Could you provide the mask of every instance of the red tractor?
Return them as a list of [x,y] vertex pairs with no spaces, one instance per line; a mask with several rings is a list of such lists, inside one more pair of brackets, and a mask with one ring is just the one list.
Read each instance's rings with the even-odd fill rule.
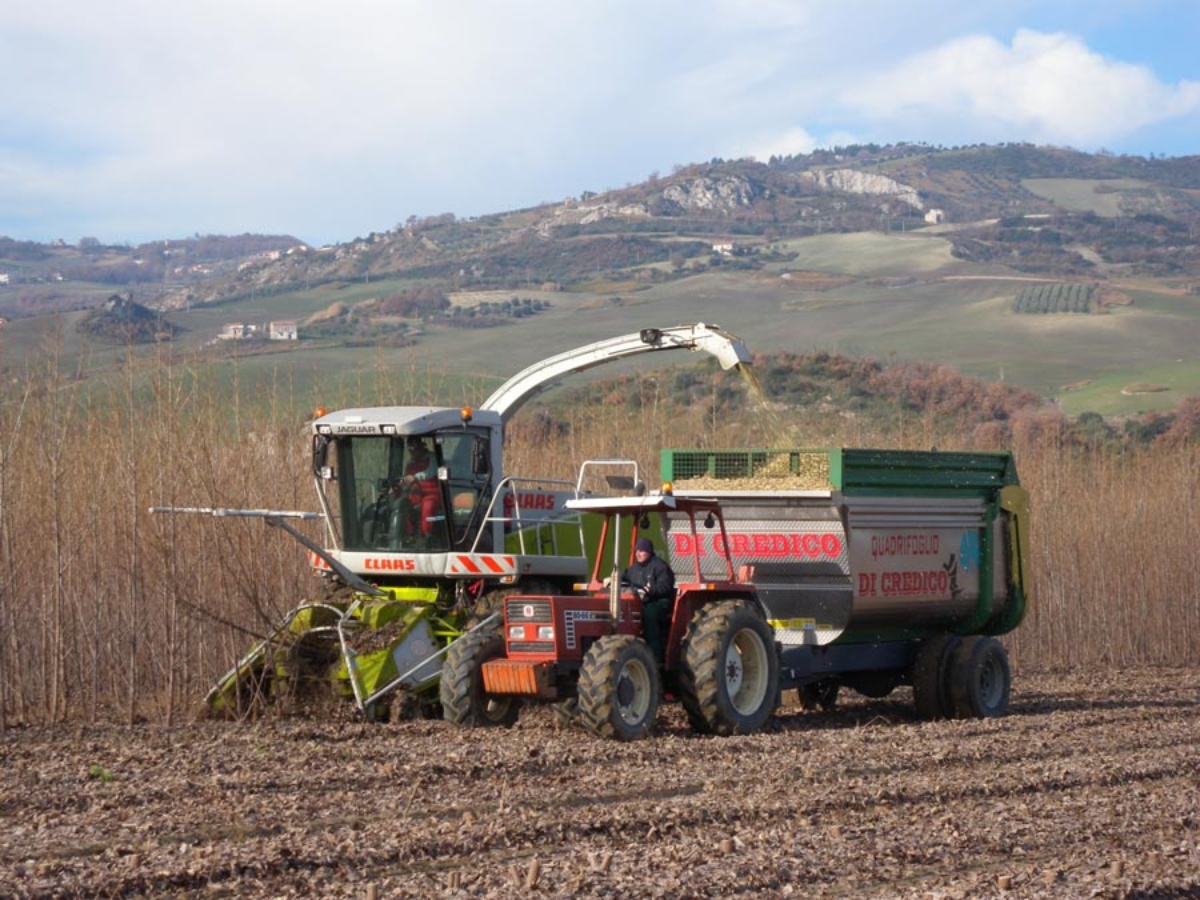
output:
[[[668,488],[663,493],[623,498],[584,497],[568,502],[570,507],[602,518],[590,581],[569,595],[514,593],[503,599],[503,630],[480,628],[450,647],[441,675],[440,696],[446,719],[461,726],[513,724],[523,700],[576,704],[579,720],[594,734],[626,741],[647,737],[654,725],[664,689],[680,699],[691,725],[697,732],[723,735],[754,732],[764,725],[779,702],[780,660],[774,633],[754,586],[738,579],[733,568],[724,521],[718,500],[675,497]],[[620,576],[639,536],[650,530],[656,515],[676,576],[676,590],[663,659],[657,660],[643,636],[642,604]]]

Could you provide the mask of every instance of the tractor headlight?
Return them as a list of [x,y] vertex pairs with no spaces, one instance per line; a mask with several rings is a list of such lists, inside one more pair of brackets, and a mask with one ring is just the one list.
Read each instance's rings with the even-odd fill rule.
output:
[[508,629],[508,638],[511,640],[523,640],[525,635],[524,629],[524,625],[510,625]]
[[539,625],[537,631],[537,639],[541,641],[550,641],[554,640],[554,629],[552,625]]

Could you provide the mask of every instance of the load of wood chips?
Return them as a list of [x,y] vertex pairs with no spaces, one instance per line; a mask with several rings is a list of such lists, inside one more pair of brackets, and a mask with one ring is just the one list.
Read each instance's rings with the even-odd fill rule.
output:
[[777,452],[769,455],[766,462],[753,467],[752,474],[723,477],[705,474],[689,478],[677,477],[674,482],[677,490],[690,492],[707,491],[827,490],[832,488],[828,455],[824,453],[809,453]]

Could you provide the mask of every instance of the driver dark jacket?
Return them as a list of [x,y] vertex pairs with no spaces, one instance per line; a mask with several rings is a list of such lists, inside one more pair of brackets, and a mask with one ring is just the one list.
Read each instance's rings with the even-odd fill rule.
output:
[[673,598],[675,593],[675,576],[668,564],[653,551],[644,563],[633,562],[625,571],[621,579],[630,584],[634,590],[645,588],[644,600]]

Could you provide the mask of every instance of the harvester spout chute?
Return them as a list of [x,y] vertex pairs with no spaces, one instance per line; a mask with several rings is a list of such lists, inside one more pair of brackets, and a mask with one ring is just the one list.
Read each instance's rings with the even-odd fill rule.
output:
[[[741,339],[714,326],[707,326],[701,323],[688,328],[692,329],[692,335],[686,338],[669,332],[659,336],[655,346],[659,349],[659,342],[663,344],[660,349],[668,349],[672,346],[686,347],[693,350],[701,350],[714,356],[725,371],[751,362],[750,354]],[[640,333],[643,340],[654,335],[655,329],[647,329]]]
[[524,369],[506,382],[485,401],[481,408],[496,411],[505,422],[531,398],[548,387],[558,378],[575,373],[627,356],[649,352],[683,349],[710,353],[725,370],[751,362],[750,354],[740,338],[715,326],[698,323],[662,328],[646,328],[638,332],[594,343],[550,357]]

